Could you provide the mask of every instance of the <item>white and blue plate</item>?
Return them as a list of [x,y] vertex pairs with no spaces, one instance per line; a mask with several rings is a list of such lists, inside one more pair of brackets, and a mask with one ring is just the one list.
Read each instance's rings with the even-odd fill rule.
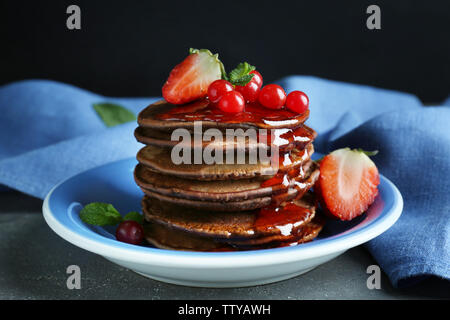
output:
[[141,211],[142,192],[134,182],[133,171],[137,160],[130,158],[98,167],[79,174],[55,186],[46,197],[43,206],[44,217],[49,226],[60,236],[71,243],[93,253],[98,254],[115,263],[150,278],[174,284],[202,287],[243,287],[270,283],[291,278],[306,272],[336,257],[351,248],[364,243],[378,236],[391,227],[397,220],[402,212],[403,202],[401,194],[392,182],[380,174],[379,195],[365,214],[349,222],[335,221],[328,221],[323,230],[316,239],[308,243],[290,247],[234,252],[195,252],[168,250],[127,244],[116,240],[114,227],[95,227],[84,224],[78,216],[82,206],[92,202],[105,202],[113,204],[118,211],[124,214],[130,211]]

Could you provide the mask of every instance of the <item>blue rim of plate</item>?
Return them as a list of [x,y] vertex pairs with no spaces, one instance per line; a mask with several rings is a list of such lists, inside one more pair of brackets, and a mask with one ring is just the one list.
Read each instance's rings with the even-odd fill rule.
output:
[[[323,256],[328,254],[339,253],[373,239],[391,227],[400,217],[403,207],[403,200],[399,191],[393,183],[380,174],[379,194],[374,203],[355,225],[342,233],[295,246],[260,250],[229,252],[201,252],[169,250],[149,247],[132,245],[120,242],[108,236],[108,232],[103,232],[101,227],[96,229],[86,225],[80,220],[75,209],[78,205],[81,210],[81,204],[74,200],[64,202],[64,198],[71,198],[67,189],[80,182],[80,177],[85,177],[99,170],[117,172],[113,169],[120,167],[128,168],[126,174],[132,175],[132,171],[137,162],[134,157],[107,164],[85,171],[66,180],[53,187],[44,200],[43,207],[44,218],[49,226],[61,237],[79,247],[112,259],[123,260],[160,265],[176,265],[183,264],[192,266],[215,267],[270,264],[296,261]],[[133,188],[139,188],[135,185],[133,179]],[[84,185],[78,188],[87,188]],[[266,260],[270,257],[270,261]]]

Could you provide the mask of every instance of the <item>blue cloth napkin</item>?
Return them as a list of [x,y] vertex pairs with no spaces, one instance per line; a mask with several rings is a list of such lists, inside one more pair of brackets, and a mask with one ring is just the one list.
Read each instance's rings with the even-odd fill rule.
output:
[[[317,151],[325,153],[341,147],[359,147],[369,150],[379,150],[379,154],[373,158],[380,171],[398,186],[404,198],[404,211],[398,222],[389,230],[366,245],[368,249],[394,285],[400,287],[410,285],[429,276],[450,279],[450,107],[450,98],[443,106],[425,108],[414,95],[365,86],[343,83],[305,76],[290,76],[279,81],[286,91],[301,90],[307,93],[310,99],[310,118],[307,123],[319,133],[315,146]],[[41,198],[57,183],[70,176],[105,163],[134,156],[141,145],[135,141],[133,134],[136,123],[128,123],[111,128],[106,127],[92,108],[93,103],[108,102],[117,103],[136,113],[157,98],[115,98],[102,96],[65,84],[44,80],[28,80],[0,86],[0,184],[20,191]]]

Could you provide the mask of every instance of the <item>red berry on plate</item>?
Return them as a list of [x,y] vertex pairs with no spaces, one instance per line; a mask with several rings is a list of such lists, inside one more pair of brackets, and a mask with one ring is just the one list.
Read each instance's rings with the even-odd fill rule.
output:
[[141,225],[135,221],[129,220],[120,223],[116,230],[116,239],[119,241],[131,244],[138,244],[142,243],[144,236],[144,231],[142,225]]
[[257,101],[259,95],[260,89],[257,83],[252,81],[251,81],[244,86],[236,86],[236,91],[240,92],[243,96],[245,100],[249,102],[253,102]]
[[258,71],[254,70],[249,73],[254,75],[251,80],[251,82],[255,82],[258,86],[260,88],[261,88],[263,83],[263,79],[261,75]]
[[209,85],[208,90],[208,97],[211,102],[215,103],[219,102],[220,99],[225,93],[233,91],[233,85],[229,82],[225,80],[219,79],[221,80],[216,80]]
[[245,102],[244,98],[241,93],[240,93],[236,91],[232,91],[227,93],[220,99],[218,104],[218,108],[225,112],[234,113],[242,112],[243,111],[245,106]]
[[323,158],[320,163],[320,174],[318,182],[314,189],[318,193],[322,205],[327,213],[342,220],[350,220],[360,215],[367,210],[369,206],[373,203],[378,193],[379,177],[378,169],[372,161],[363,151],[346,148],[336,150]]
[[270,84],[263,87],[260,91],[258,101],[264,106],[268,108],[275,109],[279,109],[283,107],[286,101],[286,94],[284,90],[281,86],[274,84]]
[[291,110],[300,114],[305,112],[308,108],[309,104],[309,100],[306,94],[300,91],[293,91],[287,95],[286,102],[286,107]]
[[167,102],[174,104],[182,104],[190,102],[206,96],[209,85],[214,81],[221,78],[222,74],[221,69],[221,63],[217,56],[212,54],[209,50],[202,49],[200,50],[192,50],[192,53],[173,69],[170,74],[162,89],[162,95]]

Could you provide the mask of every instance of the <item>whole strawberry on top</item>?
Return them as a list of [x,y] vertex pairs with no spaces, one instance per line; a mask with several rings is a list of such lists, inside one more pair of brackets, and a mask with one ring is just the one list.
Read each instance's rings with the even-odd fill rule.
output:
[[368,155],[373,155],[377,152],[367,152],[360,150],[352,150],[348,148],[342,148],[334,151],[323,158],[320,162],[320,175],[319,179],[314,187],[315,192],[319,195],[323,209],[330,215],[338,218],[342,220],[350,220],[360,215],[367,210],[370,205],[374,202],[376,196],[378,195],[379,175],[377,167]]

